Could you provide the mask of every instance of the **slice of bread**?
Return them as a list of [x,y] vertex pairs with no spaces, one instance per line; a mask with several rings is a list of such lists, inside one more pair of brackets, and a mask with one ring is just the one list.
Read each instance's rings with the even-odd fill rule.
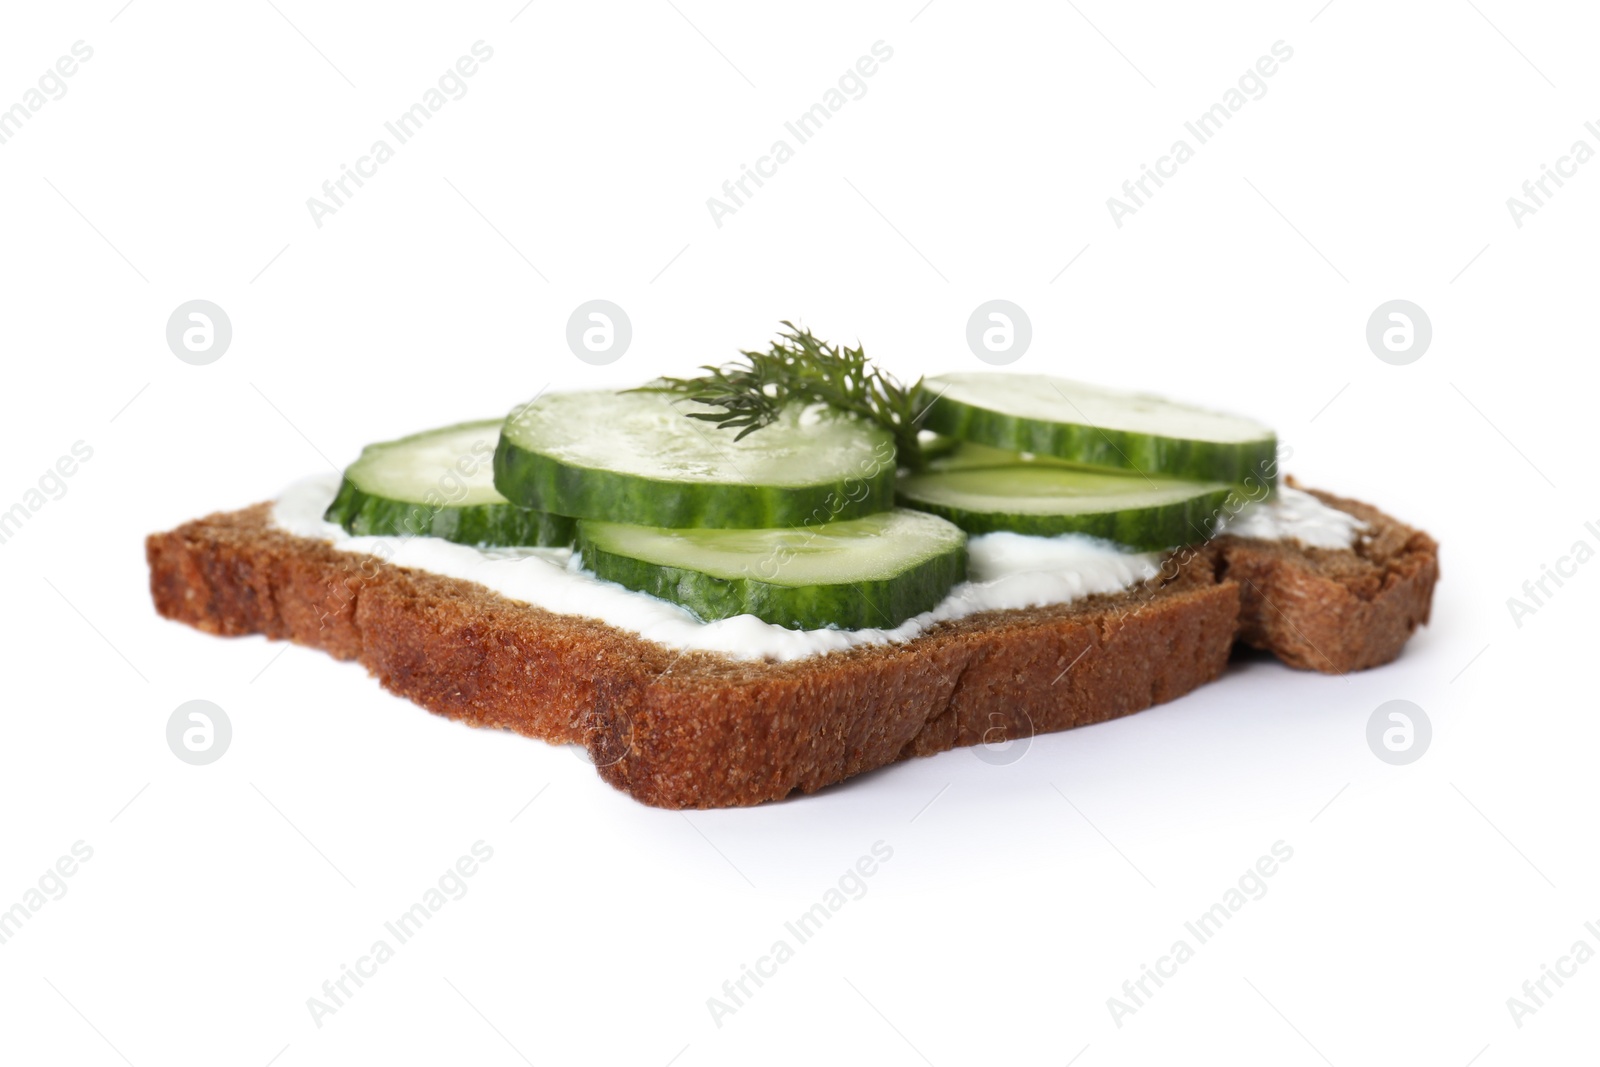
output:
[[593,619],[556,614],[507,599],[475,583],[402,568],[278,530],[268,503],[197,520],[147,539],[152,594],[158,613],[210,633],[287,639],[363,663],[386,687],[429,710],[477,726],[501,727],[551,742],[584,744],[603,779],[647,804],[671,808],[739,807],[809,792],[901,759],[1095,723],[1168,701],[1220,676],[1236,641],[1271,651],[1293,666],[1340,674],[1389,662],[1428,615],[1438,568],[1435,541],[1365,504],[1318,493],[1323,502],[1364,519],[1368,533],[1349,551],[1227,536],[1173,555],[1161,577],[1117,595],[1096,596],[1067,605],[984,613],[941,624],[905,644],[869,646],[793,662],[742,661],[706,652],[680,653]]

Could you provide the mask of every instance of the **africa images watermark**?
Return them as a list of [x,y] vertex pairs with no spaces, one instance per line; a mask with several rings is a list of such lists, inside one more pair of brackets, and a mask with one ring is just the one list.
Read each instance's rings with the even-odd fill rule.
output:
[[325,217],[337,213],[368,180],[378,175],[378,168],[395,158],[397,147],[407,144],[449,101],[462,99],[468,92],[467,80],[477,74],[481,65],[494,57],[493,47],[480,40],[470,46],[470,55],[462,55],[422,94],[421,99],[383,125],[395,144],[384,138],[375,139],[366,153],[356,158],[354,167],[341,163],[339,176],[322,183],[322,198],[314,196],[307,198],[306,205],[316,229],[322,229]]
[[428,887],[416,902],[394,919],[383,924],[386,937],[377,938],[366,953],[356,958],[353,967],[340,963],[338,977],[323,982],[320,995],[307,997],[306,1006],[317,1029],[324,1027],[326,1017],[335,1014],[349,1002],[366,982],[377,976],[379,967],[393,960],[397,948],[409,942],[451,901],[460,901],[469,891],[468,881],[480,871],[480,865],[493,859],[494,851],[483,839],[471,844],[470,855],[462,855],[438,877],[435,885]]
[[81,63],[87,63],[94,55],[94,50],[82,39],[71,44],[70,54],[59,57],[52,67],[46,69],[37,79],[36,86],[24,91],[19,102],[0,111],[0,145],[6,144],[18,134],[26,123],[50,102],[62,99],[68,92],[67,79],[72,77],[79,71]]
[[883,840],[878,840],[824,892],[819,900],[792,920],[784,923],[785,936],[775,940],[766,953],[756,958],[754,967],[741,963],[739,976],[722,983],[721,996],[707,997],[706,1004],[714,1025],[720,1030],[726,1018],[744,1007],[765,982],[778,974],[778,968],[795,957],[797,948],[810,940],[840,911],[851,901],[860,901],[868,892],[868,882],[894,855],[894,849]]
[[1246,475],[1208,515],[1193,525],[1199,536],[1194,542],[1179,547],[1163,560],[1155,579],[1144,584],[1139,591],[1139,600],[1123,614],[1124,618],[1137,612],[1160,596],[1162,588],[1179,577],[1187,565],[1200,555],[1209,541],[1225,532],[1228,522],[1237,517],[1247,506],[1267,500],[1276,488],[1278,474],[1283,464],[1293,457],[1294,451],[1291,445],[1280,444],[1273,458],[1261,461],[1252,473]]
[[1194,158],[1197,146],[1203,145],[1221,132],[1227,122],[1251,100],[1259,100],[1268,93],[1267,80],[1278,73],[1280,63],[1288,63],[1295,51],[1282,39],[1270,45],[1270,55],[1263,55],[1237,79],[1236,87],[1226,89],[1218,103],[1212,105],[1193,120],[1184,123],[1185,130],[1196,141],[1194,146],[1185,138],[1175,140],[1166,154],[1157,158],[1154,167],[1140,163],[1140,177],[1123,182],[1122,191],[1125,200],[1116,196],[1108,197],[1106,204],[1112,221],[1119,230],[1125,217],[1134,214],[1154,196],[1150,183],[1158,189],[1164,185],[1163,179],[1175,178],[1179,167]]
[[1196,919],[1184,923],[1185,932],[1195,940],[1193,946],[1185,936],[1175,940],[1166,954],[1157,957],[1153,966],[1141,962],[1139,977],[1123,981],[1120,996],[1107,997],[1106,1005],[1116,1028],[1122,1028],[1124,1019],[1146,1006],[1167,980],[1176,976],[1180,966],[1195,958],[1196,948],[1209,942],[1251,901],[1258,901],[1268,893],[1268,880],[1294,856],[1294,849],[1280,839],[1272,844],[1269,855],[1262,855],[1221,896],[1220,900],[1201,913]]
[[[1580,937],[1571,946],[1569,951],[1556,959],[1554,967],[1541,962],[1539,977],[1522,982],[1520,997],[1514,995],[1507,998],[1506,1006],[1516,1028],[1521,1029],[1525,1024],[1526,1017],[1536,1014],[1565,984],[1564,980],[1576,977],[1579,967],[1595,958],[1597,950],[1586,940]],[[1600,942],[1600,926],[1593,921],[1584,923],[1585,932]]]
[[73,443],[68,454],[62,455],[38,477],[35,487],[27,488],[20,500],[4,510],[0,510],[0,544],[7,543],[15,537],[26,523],[49,502],[59,500],[67,494],[69,488],[67,480],[76,474],[83,463],[87,463],[94,455],[94,449],[84,441],[80,440]]
[[872,456],[858,463],[859,473],[848,476],[839,490],[828,493],[822,504],[812,510],[793,531],[804,535],[799,539],[778,544],[753,568],[746,564],[745,572],[753,570],[760,581],[775,581],[783,568],[827,529],[849,503],[859,504],[867,499],[883,470],[895,468],[896,452],[893,442],[884,441],[874,448]]
[[61,900],[68,892],[67,880],[77,873],[82,863],[86,863],[94,856],[94,850],[82,839],[71,844],[70,855],[62,855],[40,875],[35,884],[23,892],[19,901],[0,913],[0,945],[4,945],[17,935],[25,924],[49,902]]
[[[1564,179],[1576,177],[1580,166],[1596,157],[1596,149],[1587,141],[1579,137],[1570,147],[1568,153],[1557,158],[1553,168],[1548,164],[1541,163],[1541,174],[1522,183],[1521,189],[1524,199],[1514,196],[1508,197],[1506,203],[1511,219],[1517,229],[1523,228],[1526,218],[1537,213],[1565,184]],[[1600,126],[1594,121],[1585,122],[1584,130],[1600,142]]]
[[851,100],[860,100],[868,91],[867,80],[894,56],[894,50],[882,39],[871,44],[870,55],[862,55],[838,77],[835,87],[828,88],[820,100],[793,120],[784,122],[785,130],[795,143],[793,147],[785,137],[776,139],[765,154],[756,159],[754,167],[742,163],[740,176],[724,182],[721,189],[722,197],[708,197],[706,203],[712,221],[718,229],[723,228],[723,217],[735,214],[764,184],[764,179],[775,178],[779,167],[793,158],[797,147],[808,142]]
[[[1578,567],[1595,558],[1596,550],[1586,539],[1580,538],[1572,544],[1570,552],[1557,558],[1553,567],[1547,563],[1541,563],[1542,572],[1537,578],[1525,580],[1521,590],[1526,600],[1513,596],[1507,598],[1507,608],[1517,629],[1522,629],[1524,617],[1536,614],[1564,585],[1564,579],[1572,579],[1578,574]],[[1600,523],[1591,521],[1585,524],[1585,531],[1600,543]]]

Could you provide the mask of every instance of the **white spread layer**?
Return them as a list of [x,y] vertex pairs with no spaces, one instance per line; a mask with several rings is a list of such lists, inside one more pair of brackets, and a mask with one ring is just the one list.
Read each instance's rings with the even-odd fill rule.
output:
[[[934,609],[891,629],[795,631],[745,615],[703,623],[678,605],[601,580],[580,568],[570,548],[477,548],[430,537],[356,537],[322,518],[340,483],[338,474],[307,478],[286,490],[273,507],[273,524],[288,533],[328,542],[339,550],[371,554],[393,564],[474,582],[514,600],[559,613],[590,617],[675,649],[718,652],[738,659],[795,660],[850,647],[911,641],[934,624],[980,612],[1067,603],[1089,595],[1120,592],[1157,573],[1162,553],[1131,553],[1102,540],[1079,535],[1044,538],[1001,532],[969,539],[969,580],[956,585]],[[1360,523],[1298,491],[1282,487],[1273,503],[1249,505],[1227,525],[1229,532],[1271,539],[1295,538],[1322,547],[1349,547]]]
[[1268,503],[1248,504],[1235,515],[1224,519],[1221,531],[1234,535],[1265,540],[1294,540],[1309,547],[1329,549],[1346,549],[1352,547],[1367,525],[1355,516],[1324,504],[1310,493],[1281,485],[1274,500]]

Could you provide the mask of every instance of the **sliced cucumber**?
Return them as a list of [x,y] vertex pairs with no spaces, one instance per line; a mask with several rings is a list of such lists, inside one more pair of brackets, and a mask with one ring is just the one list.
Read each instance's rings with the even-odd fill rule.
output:
[[583,565],[601,578],[678,603],[706,621],[746,614],[789,628],[890,628],[935,606],[966,573],[965,533],[949,523],[923,512],[898,509],[859,518],[790,529],[662,529],[586,520],[579,523],[577,543]]
[[930,464],[947,456],[959,448],[962,443],[956,438],[921,429],[918,434],[918,443],[924,461]]
[[788,527],[857,517],[892,508],[895,451],[891,435],[857,418],[820,408],[791,407],[777,421],[743,438],[687,414],[705,408],[656,393],[583,392],[545,395],[514,411],[506,422],[495,458],[495,486],[511,500],[529,508],[578,517],[644,526],[726,528]]
[[924,380],[922,402],[928,405],[924,428],[997,448],[1057,457],[1076,463],[1138,471],[1144,474],[1248,484],[1276,484],[1276,436],[1270,428],[1258,422],[1145,395],[1111,390],[1041,375],[994,373],[957,373]]
[[360,457],[346,470],[340,488],[324,517],[356,535],[425,535],[473,545],[531,546],[560,546],[572,543],[575,523],[571,519],[514,506],[494,488],[492,462],[500,427],[499,419],[451,426],[365,447]]
[[1222,483],[1199,483],[1046,464],[1029,464],[1006,467],[971,468],[909,476],[901,480],[899,494],[902,504],[942,516],[971,533],[1005,531],[1044,536],[1081,532],[1144,550],[1159,549],[1206,540],[1213,535],[1232,487]]
[[1005,467],[1034,464],[1075,469],[1092,469],[1121,474],[1126,471],[1116,468],[1096,468],[1051,456],[1006,450],[969,442],[961,442],[929,460],[928,471],[948,471]]

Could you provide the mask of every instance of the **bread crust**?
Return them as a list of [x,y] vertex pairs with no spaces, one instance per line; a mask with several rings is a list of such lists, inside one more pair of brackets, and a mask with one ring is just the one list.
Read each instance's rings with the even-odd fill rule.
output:
[[384,686],[433,712],[477,726],[500,727],[555,743],[582,743],[604,779],[646,804],[670,808],[738,807],[810,792],[897,760],[1103,721],[1173,699],[1222,674],[1235,640],[1271,650],[1293,666],[1340,673],[1390,661],[1427,616],[1438,565],[1434,541],[1365,505],[1318,493],[1328,503],[1366,519],[1373,531],[1354,551],[1337,553],[1223,536],[1178,560],[1166,577],[1117,595],[1092,597],[1070,605],[984,613],[941,624],[906,644],[863,647],[789,663],[739,661],[708,652],[679,653],[593,619],[554,613],[507,599],[477,584],[404,568],[275,529],[269,504],[208,516],[146,539],[152,598],[160,615],[217,635],[265,634],[361,662]]
[[1429,621],[1433,590],[1439,576],[1438,545],[1429,535],[1400,523],[1369,504],[1316,490],[1307,490],[1327,505],[1354,515],[1366,522],[1368,531],[1349,552],[1307,548],[1291,542],[1273,542],[1223,536],[1210,544],[1217,557],[1220,578],[1240,583],[1241,611],[1240,642],[1270,651],[1289,666],[1340,674],[1382,665],[1395,659],[1416,628]]

